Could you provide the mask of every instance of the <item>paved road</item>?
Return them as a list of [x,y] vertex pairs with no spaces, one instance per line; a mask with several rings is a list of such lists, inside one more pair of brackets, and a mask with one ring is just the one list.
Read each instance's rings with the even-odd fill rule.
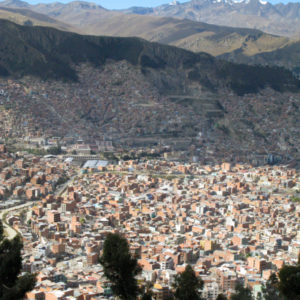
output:
[[31,202],[27,202],[24,204],[20,205],[9,208],[8,209],[0,210],[0,218],[2,221],[4,228],[6,234],[9,239],[10,239],[14,238],[17,234],[17,232],[11,227],[6,225],[3,219],[4,215],[9,212],[14,211],[22,210],[23,209],[31,206],[36,202],[32,201],[29,201]]
[[[24,204],[16,206],[6,209],[0,210],[0,220],[2,220],[5,232],[8,238],[10,239],[14,238],[17,234],[17,232],[11,227],[5,224],[3,217],[8,212],[21,210],[29,207],[33,205],[37,201],[29,201],[31,202],[27,202]],[[75,174],[75,175],[71,177],[69,181],[67,182],[56,191],[55,194],[57,196],[61,196],[65,191],[68,185],[73,182],[76,177],[79,174]]]

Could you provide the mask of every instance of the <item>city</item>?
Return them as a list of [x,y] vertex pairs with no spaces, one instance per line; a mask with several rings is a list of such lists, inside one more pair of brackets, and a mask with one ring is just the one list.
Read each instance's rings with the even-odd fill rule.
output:
[[[23,259],[23,271],[38,274],[36,288],[27,294],[28,299],[68,299],[63,297],[72,296],[76,299],[106,299],[112,295],[98,259],[106,236],[110,232],[121,232],[128,240],[132,255],[137,258],[142,271],[138,278],[140,286],[151,281],[156,300],[169,293],[176,274],[183,271],[187,263],[191,265],[204,282],[203,297],[214,300],[221,292],[230,297],[238,281],[250,287],[256,297],[261,290],[261,285],[285,264],[296,264],[300,250],[300,230],[299,226],[300,210],[299,190],[300,186],[299,175],[295,169],[284,166],[267,166],[255,167],[245,164],[202,165],[198,163],[181,163],[162,160],[136,161],[121,161],[117,164],[90,161],[81,167],[63,158],[55,157],[43,159],[28,155],[13,161],[10,167],[2,167],[0,175],[3,181],[11,173],[11,181],[21,185],[24,172],[31,181],[22,187],[13,185],[9,191],[12,195],[25,195],[24,202],[31,205],[25,209],[13,210],[5,215],[4,221],[22,236],[24,244]],[[63,183],[52,190],[48,186],[55,186],[55,180],[59,181],[60,176],[68,177]],[[30,167],[30,163],[34,163],[34,169],[26,173],[26,166]],[[2,156],[8,155],[2,145]]]

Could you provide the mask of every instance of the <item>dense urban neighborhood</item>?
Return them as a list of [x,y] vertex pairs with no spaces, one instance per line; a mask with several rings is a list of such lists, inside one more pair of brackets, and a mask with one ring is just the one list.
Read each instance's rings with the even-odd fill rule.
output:
[[131,0],[121,0],[117,9],[108,9],[96,3],[66,0],[59,2],[4,0],[0,7],[0,300],[300,300],[300,30],[300,3],[274,4],[259,0],[178,0],[153,7],[168,0],[148,0],[149,7],[122,7]]
[[151,282],[155,299],[164,299],[171,291],[175,275],[183,271],[188,264],[192,265],[196,273],[204,282],[202,293],[204,299],[215,300],[220,293],[229,296],[234,292],[237,282],[249,287],[256,298],[262,291],[262,286],[273,273],[277,273],[285,264],[295,265],[300,251],[300,230],[299,226],[300,210],[299,192],[300,186],[299,175],[295,169],[283,165],[254,167],[250,165],[225,163],[212,165],[203,165],[199,163],[182,163],[164,160],[129,160],[116,163],[100,160],[79,164],[73,159],[57,156],[38,157],[32,154],[13,154],[6,152],[5,146],[1,145],[1,181],[6,190],[1,190],[3,207],[16,206],[16,210],[12,209],[3,216],[4,222],[16,232],[21,234],[24,243],[23,258],[23,272],[37,273],[37,282],[33,291],[27,293],[27,299],[109,299],[112,295],[110,284],[104,275],[99,259],[107,233],[118,232],[128,239],[131,254],[137,259],[143,271],[138,276],[139,286],[145,286]]

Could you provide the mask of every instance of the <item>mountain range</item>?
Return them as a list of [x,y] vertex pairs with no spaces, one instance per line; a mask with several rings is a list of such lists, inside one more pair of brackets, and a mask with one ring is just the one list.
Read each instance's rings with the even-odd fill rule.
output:
[[18,0],[2,2],[0,25],[0,84],[3,94],[0,98],[0,116],[11,121],[11,128],[21,136],[39,134],[51,136],[86,136],[93,140],[105,135],[121,146],[157,145],[158,141],[163,145],[175,145],[178,149],[198,148],[214,157],[231,157],[243,152],[271,152],[297,155],[299,147],[299,131],[297,125],[300,106],[300,81],[287,68],[300,73],[300,43],[289,38],[268,34],[256,29],[238,28],[213,25],[184,19],[133,14],[117,11],[109,11],[97,5],[85,2],[59,3],[31,5]]
[[[153,8],[133,7],[119,12],[128,14],[149,15],[163,17],[169,17],[189,20],[211,24],[233,27],[258,29],[271,34],[292,37],[300,37],[300,3],[278,4],[274,5],[270,3],[259,0],[243,0],[239,1],[229,0],[192,0],[184,3],[174,2]],[[4,0],[0,5],[4,7],[28,9],[39,13],[44,14],[68,24],[79,25],[85,27],[85,23],[90,24],[95,24],[96,16],[105,18],[109,15],[118,15],[116,11],[110,11],[94,3],[79,1],[75,1],[65,4],[57,2],[48,4],[41,3],[36,5],[32,5],[20,0]],[[82,19],[85,15],[85,20]]]
[[[6,20],[0,20],[0,85],[3,92],[0,98],[0,117],[5,111],[5,118],[9,118],[14,123],[9,126],[21,135],[41,133],[52,136],[86,136],[92,140],[104,134],[122,146],[155,145],[160,140],[162,144],[168,145],[172,144],[186,151],[192,145],[205,149],[214,156],[221,157],[239,152],[243,149],[247,152],[265,151],[297,153],[299,138],[296,124],[300,109],[299,100],[300,82],[287,69],[236,64],[221,60],[205,53],[195,53],[172,46],[149,42],[138,38],[105,37],[81,35],[48,27],[30,26],[21,26]],[[283,126],[280,143],[274,138]],[[199,133],[205,137],[206,142],[199,138]]]
[[[168,89],[176,90],[178,86],[175,79],[184,77],[199,83],[205,88],[216,91],[220,88],[229,88],[239,94],[258,91],[268,86],[276,90],[298,90],[299,83],[288,70],[257,66],[239,65],[219,60],[205,53],[195,53],[174,47],[150,42],[136,38],[128,38],[85,36],[45,27],[31,26],[20,26],[5,20],[0,20],[0,34],[2,41],[0,48],[0,69],[3,75],[12,75],[16,76],[33,75],[45,78],[53,78],[67,80],[76,80],[76,73],[72,65],[82,63],[89,63],[99,67],[109,59],[118,60],[125,60],[134,65],[138,65],[145,75],[155,78],[153,82],[164,92]],[[174,78],[174,86],[171,80],[164,85],[163,73],[166,78]]]
[[[229,2],[192,1],[181,4],[175,3],[151,9],[135,8],[124,11],[110,11],[94,3],[76,1],[65,4],[57,3],[31,5],[21,0],[7,0],[0,3],[0,17],[21,24],[54,27],[61,30],[75,32],[82,34],[129,37],[140,37],[147,40],[172,45],[196,52],[206,52],[212,55],[234,62],[252,64],[274,65],[283,66],[299,74],[300,67],[300,41],[286,37],[268,34],[256,29],[221,26],[179,18],[186,16],[174,14],[175,18],[158,16],[177,11],[182,13],[188,9],[193,12],[202,11],[204,5],[222,5],[228,8]],[[298,21],[298,15],[288,10],[289,5],[280,5],[281,9],[285,11],[285,15],[288,20]],[[249,2],[231,3],[229,7],[244,7],[245,16],[249,16],[250,10],[245,9],[255,0]],[[257,2],[255,7],[252,3],[252,9],[266,9],[270,7],[275,10],[274,5]],[[235,20],[230,13],[226,20]],[[289,25],[288,28],[298,28]],[[290,6],[297,8],[297,4]],[[263,15],[268,15],[266,10]],[[213,19],[218,20],[218,16]],[[224,10],[220,8],[223,14]]]
[[153,8],[133,7],[123,11],[132,14],[153,15],[186,19],[224,26],[253,28],[261,30],[268,33],[293,37],[300,37],[300,3],[276,4],[274,5],[268,2],[257,0],[243,0],[239,1],[229,0],[192,0],[184,3],[174,2]]

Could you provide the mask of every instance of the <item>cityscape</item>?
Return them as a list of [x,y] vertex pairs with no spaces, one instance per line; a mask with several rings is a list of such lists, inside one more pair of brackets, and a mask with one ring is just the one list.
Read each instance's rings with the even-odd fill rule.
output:
[[72,1],[57,2],[7,0],[0,2],[0,300],[300,300],[300,26],[300,0],[286,4],[254,0],[225,0],[147,1],[139,3],[135,1],[96,2]]

